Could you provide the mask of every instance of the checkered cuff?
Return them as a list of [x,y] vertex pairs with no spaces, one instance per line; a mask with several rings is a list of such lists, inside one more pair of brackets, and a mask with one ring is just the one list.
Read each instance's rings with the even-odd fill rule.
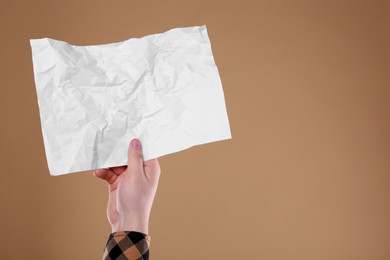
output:
[[118,231],[120,232],[115,232],[110,235],[105,247],[103,256],[103,260],[123,260],[127,259],[136,260],[149,260],[149,249],[151,238],[149,235],[142,233],[134,231]]

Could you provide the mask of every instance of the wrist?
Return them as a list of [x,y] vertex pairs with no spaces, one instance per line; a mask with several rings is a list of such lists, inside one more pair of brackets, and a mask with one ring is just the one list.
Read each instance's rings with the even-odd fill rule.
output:
[[125,231],[135,231],[140,232],[146,234],[148,234],[149,219],[149,216],[136,216],[138,217],[132,216],[128,216],[126,217],[120,218],[116,223],[111,226],[112,228],[112,232]]

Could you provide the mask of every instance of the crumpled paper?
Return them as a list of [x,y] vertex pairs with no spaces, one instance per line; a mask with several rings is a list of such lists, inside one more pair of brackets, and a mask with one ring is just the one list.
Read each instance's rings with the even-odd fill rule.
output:
[[134,138],[139,138],[142,144],[144,161],[189,148],[193,146],[223,140],[230,139],[231,135],[222,86],[218,70],[214,60],[206,25],[182,28],[175,28],[162,33],[129,39],[121,42],[90,46],[75,46],[63,41],[47,38],[29,40],[32,49],[33,67],[43,137],[48,166],[51,175],[57,175],[123,165],[127,165],[127,152],[130,141]]

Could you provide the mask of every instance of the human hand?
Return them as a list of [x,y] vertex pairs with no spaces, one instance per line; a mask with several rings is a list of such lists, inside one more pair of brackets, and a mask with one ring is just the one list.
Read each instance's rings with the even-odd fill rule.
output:
[[137,139],[133,139],[130,143],[128,151],[128,166],[121,166],[94,170],[93,175],[107,182],[109,189],[109,198],[107,208],[107,216],[113,232],[122,231],[136,231],[148,234],[148,227],[150,214],[154,198],[156,193],[161,171],[159,164],[158,159],[143,161],[141,142]]

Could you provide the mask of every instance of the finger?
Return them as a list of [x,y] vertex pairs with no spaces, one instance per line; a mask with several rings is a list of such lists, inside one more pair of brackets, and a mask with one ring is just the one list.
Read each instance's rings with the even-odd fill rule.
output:
[[161,170],[158,159],[156,158],[157,159],[152,159],[144,162],[144,171],[147,178],[152,182],[158,182],[160,176]]
[[109,169],[104,168],[102,169],[98,169],[94,170],[93,175],[96,177],[106,181],[108,184],[112,184],[116,180],[117,176],[113,171]]
[[115,167],[111,167],[110,170],[111,170],[117,175],[119,175],[123,173],[123,171],[125,171],[127,167],[128,166],[117,166]]
[[132,170],[138,171],[143,170],[143,164],[142,149],[140,140],[135,138],[130,142],[128,152],[128,167]]
[[157,158],[153,159],[151,159],[143,162],[143,164],[145,167],[152,168],[159,168],[160,166],[159,167],[159,162]]

